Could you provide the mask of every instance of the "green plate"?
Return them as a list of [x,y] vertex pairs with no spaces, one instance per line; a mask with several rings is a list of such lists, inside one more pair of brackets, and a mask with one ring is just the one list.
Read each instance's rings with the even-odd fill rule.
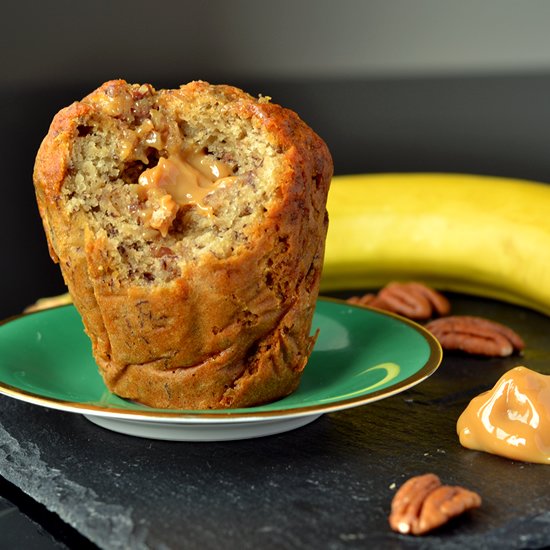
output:
[[107,390],[99,374],[78,312],[70,305],[24,315],[5,321],[0,327],[0,393],[31,403],[55,409],[84,414],[91,421],[105,428],[130,435],[171,440],[222,440],[256,437],[290,430],[308,423],[323,414],[361,405],[385,398],[414,386],[432,374],[439,366],[442,356],[441,348],[433,336],[419,325],[395,315],[335,300],[319,299],[313,321],[313,330],[320,329],[319,337],[298,389],[290,396],[266,405],[240,409],[193,411],[155,409],[119,398]]

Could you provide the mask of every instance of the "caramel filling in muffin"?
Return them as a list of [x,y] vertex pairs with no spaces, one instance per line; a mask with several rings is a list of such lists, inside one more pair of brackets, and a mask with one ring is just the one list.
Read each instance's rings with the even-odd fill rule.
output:
[[173,154],[165,158],[160,158],[158,163],[155,167],[145,170],[138,178],[139,187],[138,192],[140,199],[150,205],[155,205],[144,210],[143,215],[145,225],[158,230],[165,238],[180,208],[189,204],[194,204],[206,215],[212,215],[212,209],[204,203],[205,197],[219,187],[224,188],[237,180],[237,176],[230,176],[233,172],[230,166],[218,160],[202,150],[187,153]]

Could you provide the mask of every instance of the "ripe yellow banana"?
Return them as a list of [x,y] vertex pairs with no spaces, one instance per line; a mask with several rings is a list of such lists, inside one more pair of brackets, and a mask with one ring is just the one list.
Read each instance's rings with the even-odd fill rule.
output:
[[525,306],[550,315],[550,185],[520,180],[481,176],[430,173],[426,174],[383,174],[334,177],[328,201],[328,208],[330,220],[321,291],[380,287],[392,280],[420,280],[436,288],[490,297]]

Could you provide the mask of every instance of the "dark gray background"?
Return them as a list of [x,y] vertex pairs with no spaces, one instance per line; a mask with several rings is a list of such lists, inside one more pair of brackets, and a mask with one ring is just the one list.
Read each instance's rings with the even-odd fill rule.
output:
[[183,77],[231,80],[235,78],[352,78],[454,74],[472,72],[485,74],[505,71],[550,69],[550,37],[547,31],[550,14],[550,4],[544,0],[460,0],[338,0],[280,0],[273,2],[262,0],[156,0],[96,0],[90,3],[79,0],[53,0],[48,2],[24,1],[4,2],[3,11],[1,83],[54,84],[87,80],[99,82],[116,76],[138,81],[167,79],[177,85]]
[[327,141],[334,155],[336,174],[355,172],[437,170],[488,173],[548,180],[550,173],[546,160],[548,82],[545,75],[550,73],[550,35],[547,31],[550,3],[542,1],[485,0],[479,1],[400,0],[282,1],[277,2],[172,0],[153,2],[141,0],[89,2],[62,0],[49,2],[10,2],[3,6],[2,67],[0,74],[0,101],[2,180],[2,215],[0,219],[0,245],[2,252],[0,319],[15,314],[39,297],[65,291],[57,269],[50,261],[34,201],[32,171],[35,153],[56,111],[111,78],[124,78],[133,82],[149,81],[157,87],[173,87],[193,79],[233,83],[253,93],[262,93],[295,110]]

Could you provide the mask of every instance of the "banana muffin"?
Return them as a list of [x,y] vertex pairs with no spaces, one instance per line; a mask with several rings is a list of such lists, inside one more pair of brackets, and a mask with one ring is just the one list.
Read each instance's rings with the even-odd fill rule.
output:
[[236,88],[196,81],[172,90],[156,90],[150,85],[113,80],[56,114],[37,154],[34,173],[36,195],[52,258],[59,264],[70,293],[92,343],[93,354],[108,389],[119,396],[157,408],[202,409],[245,407],[275,400],[295,391],[314,344],[312,318],[318,293],[328,221],[326,202],[333,166],[327,146],[294,112],[272,103],[269,98],[255,98]]

